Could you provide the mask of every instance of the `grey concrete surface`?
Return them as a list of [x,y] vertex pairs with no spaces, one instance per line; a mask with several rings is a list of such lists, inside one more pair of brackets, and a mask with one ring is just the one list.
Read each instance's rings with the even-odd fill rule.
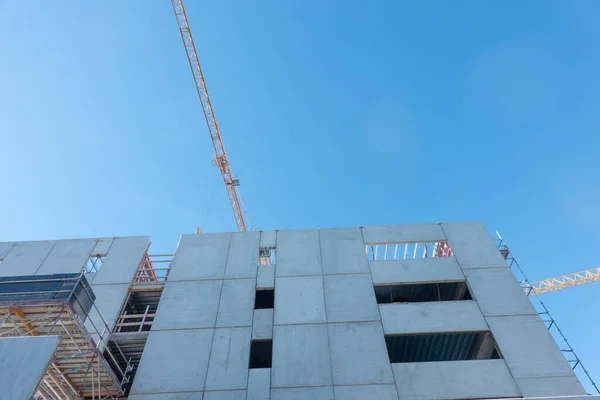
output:
[[275,247],[276,249],[277,242],[276,240],[277,232],[273,230],[268,230],[270,231],[261,231],[260,234],[260,247],[265,248],[271,248]]
[[223,279],[226,265],[231,233],[210,233],[208,234],[185,234],[181,236],[180,242],[174,256],[169,277],[169,281],[212,279]]
[[307,230],[279,231],[277,235],[277,260],[276,277],[287,276],[322,275],[319,238],[319,231],[316,229]]
[[517,280],[510,269],[504,268],[492,268],[488,269],[477,269],[465,270],[466,279],[472,295],[477,302],[484,316],[521,315],[537,315],[537,312],[519,284]]
[[365,247],[361,232],[359,228],[338,228],[336,229],[319,229],[319,235],[320,239],[323,274],[369,273],[370,271],[365,251]]
[[388,356],[381,323],[377,322],[362,322],[358,323],[328,324],[329,343],[331,356],[331,362],[334,385],[371,384],[394,383],[394,379]]
[[121,237],[115,239],[98,272],[94,280],[94,285],[105,284],[109,284],[130,283],[132,280],[142,259],[150,244],[150,236],[138,236],[136,237]]
[[129,400],[203,400],[203,396],[204,392],[200,391],[201,392],[185,392],[175,393],[153,394],[130,395],[126,398]]
[[248,373],[251,333],[252,329],[248,327],[246,328],[229,328],[215,329],[213,340],[205,390],[220,390],[243,389],[247,389]]
[[277,389],[275,388],[271,390],[271,400],[334,400],[333,389],[330,385],[329,387],[307,387],[293,388]]
[[101,238],[95,239],[96,243],[91,253],[93,255],[97,255],[106,256],[106,255],[109,251],[109,250],[113,243],[115,238],[114,237],[112,238]]
[[407,224],[405,225],[382,226],[372,227],[363,227],[362,232],[365,244],[406,243],[446,241],[446,238],[439,224]]
[[369,261],[373,282],[377,284],[412,283],[445,282],[449,282],[464,281],[464,275],[454,257],[446,257],[442,258],[435,258],[396,260]]
[[210,329],[192,330],[150,331],[148,338],[131,390],[131,394],[154,393],[165,393],[185,391],[195,392],[204,390],[211,346],[214,330]]
[[273,331],[274,309],[258,309],[254,311],[254,315],[252,331],[252,339],[271,339],[273,335]]
[[88,332],[101,334],[104,328],[104,323],[107,323],[107,331],[112,331],[124,303],[128,295],[129,284],[107,285],[96,285],[92,284],[91,288],[96,297],[94,305],[90,311],[88,317],[85,322],[85,326]]
[[452,249],[455,256],[462,269],[483,268],[509,268],[486,229],[480,222],[457,222],[455,223],[443,223],[442,227],[448,239],[448,243]]
[[56,241],[31,241],[27,242],[17,242],[4,258],[0,266],[0,277],[34,275],[55,245]]
[[246,400],[270,400],[270,382],[271,368],[262,368],[260,369],[250,369],[248,379],[247,398]]
[[3,260],[11,249],[13,248],[16,242],[0,242],[0,260]]
[[520,397],[520,394],[503,360],[469,360],[465,361],[406,363],[392,364],[398,392],[400,399],[417,400],[460,399],[510,397]]
[[522,378],[514,379],[523,397],[559,396],[587,395],[587,394],[575,375],[570,376],[541,378]]
[[225,273],[225,279],[240,278],[256,278],[258,261],[260,236],[260,232],[237,232],[231,234],[231,238],[226,266]]
[[272,366],[271,375],[271,387],[279,387],[322,386],[328,386],[332,384],[330,356],[328,340],[327,324],[317,325],[290,325],[274,327]]
[[51,360],[57,349],[60,342],[60,336],[40,336],[38,337],[8,337],[0,338],[0,398],[8,400],[28,400],[32,398]]
[[211,328],[215,327],[219,303],[223,281],[219,280],[206,280],[202,281],[184,281],[174,282],[168,281],[162,294],[153,324],[152,325],[152,330],[202,328]]
[[542,321],[536,314],[531,316],[511,316],[491,317],[485,318],[503,356],[514,378],[556,377],[561,376],[574,376],[571,368]]
[[204,396],[203,400],[246,400],[246,390],[229,390],[227,391],[208,391],[204,392]]
[[257,272],[257,288],[266,289],[270,289],[274,288],[275,280],[274,282],[275,269],[276,265],[259,265]]
[[330,275],[324,276],[324,288],[327,322],[377,321],[381,318],[380,317],[372,282],[370,274],[350,274],[346,275]]
[[306,277],[296,277],[276,278],[275,295],[275,314],[274,321],[275,325],[290,324],[319,323],[326,321],[326,315],[323,284],[323,277],[319,276],[310,276]]
[[75,239],[71,240],[58,240],[46,258],[36,272],[36,275],[40,275],[64,273],[81,273],[89,259],[90,254],[96,244],[95,239]]
[[384,330],[386,334],[402,334],[425,333],[454,332],[481,331],[487,331],[488,327],[475,301],[449,301],[440,302],[380,304],[379,307]]
[[398,400],[397,388],[392,384],[385,384],[383,385],[369,385],[347,386],[334,386],[334,390],[335,400]]
[[256,281],[253,279],[236,279],[234,280],[227,280],[223,281],[223,288],[221,293],[216,326],[219,327],[233,327],[252,326],[254,305],[256,286]]

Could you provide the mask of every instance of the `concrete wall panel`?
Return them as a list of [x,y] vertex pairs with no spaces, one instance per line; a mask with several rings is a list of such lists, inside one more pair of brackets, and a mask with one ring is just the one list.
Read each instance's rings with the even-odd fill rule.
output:
[[237,327],[246,326],[251,327],[253,320],[253,314],[256,285],[255,279],[237,279],[235,280],[227,280],[223,281],[223,287],[220,300],[216,327]]
[[394,383],[394,379],[388,356],[381,323],[377,322],[363,322],[359,323],[328,324],[329,339],[331,354],[331,361],[334,385],[348,385]]
[[260,232],[237,232],[231,234],[231,239],[225,272],[225,279],[240,278],[256,278],[258,261]]
[[386,334],[436,333],[441,332],[487,331],[488,327],[475,301],[450,301],[446,302],[434,302],[399,304],[383,304],[379,305],[383,327]]
[[3,260],[0,264],[0,277],[34,275],[55,245],[56,241],[31,241],[27,242],[17,242]]
[[322,324],[320,325],[291,325],[274,327],[272,367],[272,387],[328,386],[332,384],[330,357],[327,326]]
[[415,400],[424,400],[474,398],[519,397],[521,396],[503,360],[469,360],[465,361],[411,363],[392,364],[398,392],[400,399]]
[[246,400],[246,390],[229,390],[225,391],[205,391],[203,400]]
[[85,326],[90,333],[96,333],[101,334],[104,328],[104,322],[108,326],[107,330],[112,331],[124,303],[128,297],[129,284],[121,284],[117,285],[91,285],[92,290],[96,297],[95,306],[90,310],[89,315],[85,322]]
[[257,288],[266,289],[270,289],[274,288],[274,283],[275,265],[259,265],[257,275]]
[[465,270],[465,274],[471,293],[478,304],[484,316],[521,315],[538,315],[531,302],[522,289],[510,269],[506,268],[494,268],[492,269],[477,269]]
[[587,394],[583,387],[575,376],[570,376],[566,377],[534,378],[528,378],[514,379],[521,393],[525,397],[559,396],[587,395]]
[[335,400],[398,400],[398,394],[395,385],[391,384],[386,384],[384,385],[370,385],[348,386],[334,386]]
[[91,253],[93,255],[97,255],[106,256],[110,249],[113,243],[115,238],[99,238],[94,240],[96,243]]
[[370,274],[350,274],[348,275],[332,275],[324,276],[326,314],[328,322],[340,322],[369,321],[380,320],[380,317]]
[[413,282],[415,283],[436,282],[447,282],[464,281],[464,276],[454,257],[446,257],[442,258],[433,258],[415,259],[399,260],[369,261],[373,282],[376,284],[387,284]]
[[443,223],[442,227],[448,239],[448,243],[452,249],[455,256],[461,268],[465,269],[478,268],[506,268],[508,267],[503,257],[500,253],[486,229],[480,222],[460,222],[456,223]]
[[194,392],[203,390],[208,366],[213,333],[214,329],[194,330],[150,331],[148,338],[131,390],[131,394],[150,393],[163,393],[187,391]]
[[369,273],[369,268],[367,258],[365,252],[365,247],[361,233],[360,228],[338,228],[334,229],[322,229],[319,231],[321,246],[321,252],[323,271],[323,275],[332,274],[355,273]]
[[186,234],[182,235],[172,263],[171,271],[169,277],[169,281],[212,279],[223,279],[226,265],[231,233],[211,233],[209,234]]
[[247,400],[270,400],[270,382],[271,368],[265,368],[263,369],[250,369],[248,379]]
[[38,275],[65,273],[81,273],[89,259],[90,254],[96,244],[95,239],[76,239],[72,240],[58,240],[55,245],[36,273]]
[[261,231],[260,234],[260,247],[265,248],[275,248],[277,244],[276,241],[277,233],[278,232],[274,230],[270,230],[268,231]]
[[246,389],[248,380],[248,372],[251,332],[251,327],[246,328],[224,328],[215,330],[211,353],[205,390],[219,390]]
[[8,253],[13,247],[15,244],[15,242],[0,242],[0,261],[4,259]]
[[322,275],[319,239],[319,231],[316,229],[306,230],[279,231],[277,235],[277,261],[276,276]]
[[131,395],[126,398],[129,400],[202,400],[204,392],[201,391],[197,392],[172,393],[156,394],[149,394],[135,395]]
[[274,313],[273,309],[258,309],[254,311],[254,315],[252,333],[252,339],[271,339],[273,335],[273,323]]
[[446,238],[441,228],[438,224],[409,224],[405,225],[382,226],[376,227],[366,227],[362,228],[363,235],[365,244],[406,243],[446,241]]
[[105,259],[94,280],[94,284],[106,284],[129,283],[131,282],[150,244],[150,236],[139,236],[137,237],[121,237],[115,239]]
[[332,387],[312,387],[314,388],[305,387],[303,388],[294,388],[276,389],[272,389],[271,394],[271,400],[334,400],[334,397]]
[[193,281],[167,282],[159,303],[155,319],[152,326],[152,330],[176,329],[203,328],[211,328],[215,327],[217,314],[223,281],[219,280],[207,280],[203,281]]
[[574,374],[565,358],[557,346],[554,340],[539,316],[515,316],[487,317],[487,322],[502,354],[512,374],[516,378],[556,377],[561,376],[573,376]]
[[276,278],[275,299],[275,317],[274,321],[275,325],[284,324],[320,323],[326,322],[326,314],[323,287],[323,278],[320,276],[311,276],[307,277],[298,277]]
[[60,340],[60,336],[41,336],[39,337],[10,337],[0,338],[0,398],[14,400],[28,400],[32,398],[50,362],[58,347]]

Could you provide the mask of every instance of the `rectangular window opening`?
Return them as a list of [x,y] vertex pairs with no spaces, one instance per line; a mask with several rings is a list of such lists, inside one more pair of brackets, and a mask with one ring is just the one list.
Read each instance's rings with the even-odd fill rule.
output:
[[150,331],[158,306],[162,292],[162,288],[153,290],[135,290],[131,291],[125,304],[115,325],[114,333],[137,333]]
[[257,290],[256,292],[254,309],[274,309],[274,289],[266,289],[264,290]]
[[391,363],[429,362],[495,359],[501,358],[495,342],[490,332],[466,332],[462,333],[446,333],[403,335],[384,335],[389,358]]
[[271,265],[276,264],[276,254],[275,247],[262,247],[259,249],[259,253],[258,264],[261,265]]
[[367,244],[365,249],[368,260],[373,261],[402,260],[411,259],[434,258],[449,257],[453,255],[452,251],[447,242],[442,241],[440,242],[423,242],[407,243],[403,242],[391,243],[379,243]]
[[84,268],[84,272],[89,274],[90,273],[97,273],[104,261],[105,257],[104,255],[91,255],[88,259],[88,260]]
[[378,285],[374,287],[376,298],[378,304],[403,303],[444,301],[472,300],[472,297],[467,286],[466,282],[438,282],[436,283],[400,284],[390,285]]
[[251,341],[249,369],[260,368],[271,368],[272,362],[272,340],[255,340]]

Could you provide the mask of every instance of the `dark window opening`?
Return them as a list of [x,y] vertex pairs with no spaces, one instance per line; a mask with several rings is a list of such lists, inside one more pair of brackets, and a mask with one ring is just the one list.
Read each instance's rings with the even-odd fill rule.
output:
[[276,263],[276,256],[275,247],[262,247],[259,249],[259,253],[258,264],[261,265],[272,265]]
[[274,289],[268,289],[266,290],[256,290],[255,304],[254,309],[274,309]]
[[271,368],[272,362],[272,340],[253,340],[251,343],[249,368],[253,369],[256,368]]
[[155,314],[157,310],[159,301],[162,294],[162,289],[156,290],[132,291],[129,295],[127,300],[115,325],[114,333],[143,332],[150,330]]
[[497,359],[501,358],[493,338],[490,332],[467,332],[463,333],[447,333],[404,335],[386,335],[385,340],[391,364],[392,363],[426,362],[470,360]]
[[376,298],[378,304],[399,303],[425,302],[440,301],[473,300],[465,282],[441,282],[439,283],[403,284],[389,285],[379,285],[374,287]]

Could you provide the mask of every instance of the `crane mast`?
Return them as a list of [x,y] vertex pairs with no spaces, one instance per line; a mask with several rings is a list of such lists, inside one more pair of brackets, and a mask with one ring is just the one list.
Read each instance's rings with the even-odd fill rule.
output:
[[185,49],[205,118],[215,151],[215,162],[219,169],[226,187],[227,192],[237,225],[239,231],[247,231],[247,226],[244,213],[242,209],[240,197],[235,187],[239,185],[239,180],[235,178],[231,170],[227,155],[222,140],[213,110],[197,54],[187,18],[182,0],[171,0],[171,1]]

